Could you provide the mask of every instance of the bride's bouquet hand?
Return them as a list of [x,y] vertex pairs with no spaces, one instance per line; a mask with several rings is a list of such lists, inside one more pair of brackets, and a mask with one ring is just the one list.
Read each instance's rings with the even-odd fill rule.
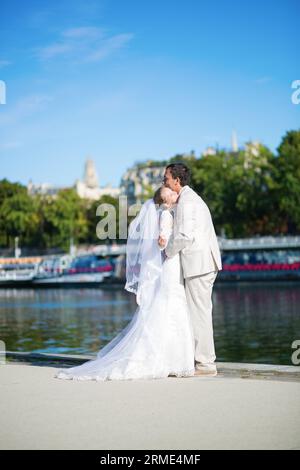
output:
[[166,239],[164,237],[160,236],[159,235],[158,242],[159,246],[162,248],[164,248],[166,244]]

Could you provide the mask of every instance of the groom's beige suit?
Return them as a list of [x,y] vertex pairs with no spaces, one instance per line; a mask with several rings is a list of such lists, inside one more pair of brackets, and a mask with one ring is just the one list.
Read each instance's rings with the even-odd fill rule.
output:
[[212,314],[212,288],[218,271],[222,269],[221,256],[217,239],[209,208],[203,200],[193,189],[186,185],[181,189],[174,214],[174,230],[165,249],[166,256],[171,257],[180,252],[182,269],[185,280],[185,290],[193,328],[195,343],[195,359],[196,365],[208,367],[213,364],[216,358],[214,344]]

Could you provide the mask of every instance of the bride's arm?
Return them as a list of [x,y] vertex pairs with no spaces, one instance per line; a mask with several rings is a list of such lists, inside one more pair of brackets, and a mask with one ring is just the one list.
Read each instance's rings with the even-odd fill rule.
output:
[[159,245],[159,247],[162,251],[167,245],[170,237],[172,233],[173,227],[173,217],[170,211],[168,210],[163,210],[161,214],[160,221],[160,228],[159,233],[160,237],[164,239],[166,243],[162,246]]

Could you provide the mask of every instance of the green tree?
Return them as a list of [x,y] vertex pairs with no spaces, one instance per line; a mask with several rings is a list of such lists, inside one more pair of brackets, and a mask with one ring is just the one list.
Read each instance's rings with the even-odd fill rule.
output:
[[13,247],[14,245],[14,238],[18,236],[21,244],[30,245],[32,239],[37,231],[38,225],[38,218],[34,208],[34,204],[31,198],[27,193],[27,188],[18,183],[10,183],[7,179],[0,181],[0,224],[1,242],[2,246]]
[[278,191],[277,192],[277,201],[280,217],[286,233],[299,234],[300,230],[300,130],[288,131],[282,140],[278,148],[278,156],[276,164],[276,179]]
[[272,192],[276,186],[274,180],[274,156],[266,146],[260,145],[254,155],[248,150],[242,150],[237,153],[228,152],[221,150],[214,155],[208,155],[191,162],[192,170],[192,184],[194,188],[207,203],[211,211],[217,233],[220,233],[223,229],[228,237],[239,237],[250,236],[254,234],[266,234],[271,233],[275,225],[272,207],[273,207]]
[[68,250],[70,246],[70,239],[72,238],[75,244],[83,242],[88,232],[88,225],[85,214],[85,203],[77,194],[75,190],[72,188],[70,189],[64,189],[59,191],[55,198],[46,198],[42,200],[42,204],[44,215],[43,225],[44,229],[43,237],[46,247],[59,247]]
[[117,238],[119,233],[119,199],[113,197],[109,195],[103,195],[101,198],[89,204],[86,213],[87,222],[88,226],[88,231],[86,239],[89,243],[94,243],[98,244],[110,242],[110,240],[102,240],[97,237],[96,228],[99,221],[106,217],[107,213],[106,211],[102,216],[96,215],[97,208],[102,204],[109,204],[113,206],[115,210],[116,218],[116,228]]

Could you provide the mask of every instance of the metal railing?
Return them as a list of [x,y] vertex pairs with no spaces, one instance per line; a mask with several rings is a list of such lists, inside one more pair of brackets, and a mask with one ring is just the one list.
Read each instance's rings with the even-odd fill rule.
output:
[[278,248],[284,249],[287,248],[300,248],[300,236],[284,236],[280,237],[266,236],[264,237],[256,237],[241,239],[227,239],[219,237],[218,240],[220,249],[225,251],[228,250],[267,249]]

